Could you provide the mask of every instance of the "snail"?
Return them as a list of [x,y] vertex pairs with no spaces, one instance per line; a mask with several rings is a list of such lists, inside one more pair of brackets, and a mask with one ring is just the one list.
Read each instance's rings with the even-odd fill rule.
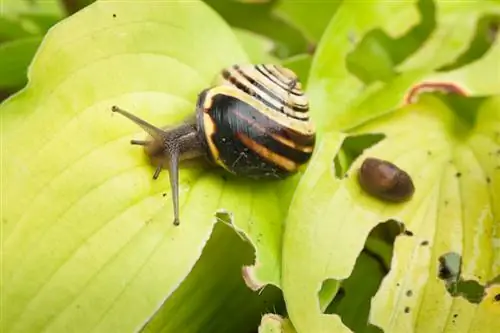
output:
[[390,162],[375,158],[366,158],[363,162],[358,175],[358,179],[361,186],[367,193],[387,201],[396,202],[402,202],[411,198],[415,190],[413,182],[410,176],[406,172]]
[[215,165],[221,167],[232,174],[253,179],[283,179],[294,174],[310,160],[315,144],[316,136],[315,127],[309,116],[309,102],[295,73],[289,69],[278,65],[260,64],[245,64],[226,67],[219,72],[213,85],[201,91],[198,95],[194,115],[181,124],[165,129],[159,128],[114,105],[111,110],[131,119],[152,137],[147,140],[131,140],[131,144],[144,146],[146,154],[158,165],[152,179],[157,179],[163,167],[168,167],[174,210],[174,225],[180,225],[179,208],[179,165],[180,161],[204,156]]

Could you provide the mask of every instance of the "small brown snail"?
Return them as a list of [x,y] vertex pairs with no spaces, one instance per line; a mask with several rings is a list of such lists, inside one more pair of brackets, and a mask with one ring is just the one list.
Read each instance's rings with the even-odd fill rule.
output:
[[402,170],[392,163],[382,160],[374,158],[367,158],[363,162],[358,175],[359,182],[364,191],[372,195],[387,201],[396,202],[402,202],[411,198],[415,190],[411,177],[403,170]]
[[198,97],[194,116],[184,123],[168,129],[161,129],[114,105],[112,111],[120,113],[142,127],[152,138],[146,141],[132,140],[132,144],[145,146],[145,151],[158,165],[152,179],[157,179],[164,165],[168,167],[173,199],[174,213],[174,225],[179,225],[179,193],[178,183],[179,161],[204,156],[212,162],[233,174],[256,179],[283,179],[297,172],[300,167],[309,161],[315,145],[315,128],[309,117],[309,102],[296,75],[290,70],[281,66],[261,64],[251,65],[236,65],[225,68],[220,72],[213,87],[202,90]]

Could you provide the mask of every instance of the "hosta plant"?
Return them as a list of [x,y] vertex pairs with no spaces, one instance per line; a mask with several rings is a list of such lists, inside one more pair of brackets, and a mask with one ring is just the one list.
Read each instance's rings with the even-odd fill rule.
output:
[[[310,68],[299,59],[283,60],[266,52],[268,43],[247,30],[232,29],[222,15],[202,1],[164,1],[142,2],[100,0],[56,24],[44,37],[29,67],[27,87],[3,102],[0,108],[1,172],[1,332],[7,332],[369,332],[500,332],[500,46],[496,35],[500,20],[500,6],[495,2],[391,2],[341,3],[331,10],[331,19],[320,38]],[[174,125],[193,113],[198,92],[209,86],[220,69],[239,62],[282,62],[301,69],[318,135],[313,159],[302,172],[284,181],[250,181],[201,164],[185,165],[180,172],[181,226],[173,226],[170,184],[166,173],[156,180],[151,177],[154,170],[142,150],[129,145],[130,140],[145,138],[141,128],[110,111],[116,104],[159,126]],[[394,204],[365,193],[358,183],[358,169],[367,156],[392,161],[411,176],[416,190],[410,201]],[[299,12],[283,6],[291,17]]]

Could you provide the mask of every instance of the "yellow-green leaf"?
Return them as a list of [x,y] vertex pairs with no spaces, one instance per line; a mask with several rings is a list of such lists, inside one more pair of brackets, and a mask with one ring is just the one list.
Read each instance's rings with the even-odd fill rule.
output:
[[170,1],[149,3],[133,2],[99,1],[57,24],[45,37],[30,67],[28,87],[1,105],[2,235],[2,332],[50,331],[133,331],[141,327],[179,286],[198,259],[212,231],[217,211],[227,211],[238,230],[245,232],[257,251],[257,267],[247,267],[249,282],[261,285],[268,283],[279,284],[282,221],[286,209],[277,204],[284,198],[276,191],[276,182],[257,183],[231,177],[201,165],[182,168],[180,178],[181,226],[172,226],[172,208],[169,181],[165,173],[157,180],[152,180],[154,169],[148,162],[142,149],[130,145],[130,140],[145,138],[143,131],[130,121],[111,112],[111,105],[118,105],[158,126],[174,124],[193,113],[198,93],[209,86],[222,67],[249,60],[229,26],[212,10],[201,2]]

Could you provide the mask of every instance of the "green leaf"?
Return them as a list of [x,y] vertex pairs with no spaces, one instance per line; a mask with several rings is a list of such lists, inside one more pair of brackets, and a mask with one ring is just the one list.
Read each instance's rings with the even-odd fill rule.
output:
[[[275,182],[257,183],[226,176],[200,165],[181,169],[180,184],[181,226],[172,226],[172,207],[168,177],[163,174],[155,182],[151,179],[154,171],[142,150],[129,144],[130,140],[145,137],[143,131],[128,120],[111,113],[110,107],[116,104],[159,126],[177,123],[193,112],[198,93],[209,85],[222,67],[249,60],[231,30],[216,14],[201,2],[157,2],[145,4],[136,2],[99,1],[56,25],[46,36],[29,69],[27,87],[1,105],[2,227],[3,261],[2,278],[3,316],[1,325],[2,332],[51,331],[132,331],[140,328],[178,287],[192,269],[212,231],[217,210],[228,211],[236,229],[245,233],[256,249],[256,264],[245,269],[247,282],[258,288],[267,283],[279,284],[282,223],[285,210]],[[280,185],[285,187],[295,184],[293,179]]]
[[[426,149],[433,153],[412,168],[420,168],[421,192],[421,201],[409,206],[404,210],[413,215],[403,219],[416,236],[410,239],[402,239],[396,243],[393,266],[372,304],[371,322],[387,331],[418,326],[422,331],[433,332],[462,327],[480,332],[500,329],[500,317],[491,318],[486,326],[483,319],[493,315],[492,309],[488,309],[482,303],[489,303],[488,299],[484,299],[479,306],[462,298],[451,297],[446,290],[444,282],[439,279],[438,265],[439,257],[449,252],[458,253],[462,258],[461,274],[464,279],[476,281],[483,285],[500,276],[498,250],[494,240],[500,235],[496,227],[500,213],[500,198],[495,194],[500,192],[500,133],[500,96],[487,99],[477,111],[478,116],[476,124],[470,130],[458,125],[453,113],[443,120],[443,137],[425,145],[419,154],[424,155]],[[430,101],[421,105],[435,111],[449,113],[445,106],[436,101]],[[429,132],[425,137],[430,138],[435,135]],[[419,110],[423,114],[429,112]]]
[[82,9],[87,6],[96,1],[94,0],[61,0],[61,1],[64,6],[67,13],[71,15]]
[[499,4],[491,1],[480,1],[460,2],[436,1],[436,5],[438,14],[437,19],[437,26],[428,40],[424,43],[420,49],[398,66],[398,71],[405,71],[417,68],[437,69],[454,61],[466,50],[474,39],[478,23],[483,17],[495,14],[500,14],[500,8]]
[[53,25],[65,16],[61,5],[61,1],[57,0],[31,1],[33,0],[2,0],[2,10],[1,14],[3,19],[9,20],[21,26],[25,30],[31,34],[42,35]]
[[251,2],[245,3],[240,1],[224,0],[203,0],[213,8],[233,27],[249,30],[273,40],[276,46],[273,52],[278,58],[286,58],[306,51],[309,43],[301,31],[273,13],[273,9],[277,2],[276,0]]
[[[470,94],[481,95],[500,92],[496,83],[499,77],[491,74],[484,85],[480,79],[481,75],[477,69],[477,62],[450,72],[434,72],[440,67],[459,57],[467,48],[475,32],[473,28],[483,16],[498,13],[500,9],[498,5],[486,1],[475,7],[474,2],[464,3],[436,2],[437,10],[441,15],[437,17],[437,26],[431,37],[424,46],[400,64],[394,63],[393,69],[397,75],[391,75],[381,59],[377,59],[380,69],[379,76],[388,80],[365,85],[351,72],[344,59],[356,45],[358,37],[380,28],[394,39],[400,38],[403,42],[398,46],[403,47],[406,31],[411,35],[411,29],[415,22],[416,8],[406,2],[392,3],[386,6],[379,6],[375,3],[360,13],[355,13],[356,8],[347,3],[340,7],[325,33],[324,42],[319,45],[313,62],[309,79],[308,91],[311,101],[311,108],[320,132],[324,129],[337,129],[346,130],[391,111],[394,105],[403,105],[414,87],[422,83],[446,83],[455,81],[458,87]],[[483,59],[493,69],[498,52],[496,41]],[[373,67],[363,61],[357,61],[356,65],[367,70]],[[389,22],[383,17],[394,17]],[[462,21],[468,24],[455,24]]]
[[223,224],[217,224],[211,237],[204,249],[202,255],[187,278],[162,306],[141,332],[181,332],[185,333],[194,332],[247,332],[250,327],[258,327],[261,313],[274,310],[281,305],[281,294],[277,288],[266,288],[260,294],[252,292],[244,283],[241,274],[241,266],[253,262],[254,249],[248,242],[244,242],[234,231],[231,227]]
[[495,71],[498,65],[498,60],[500,56],[500,42],[497,40],[488,51],[480,60],[471,63],[453,70],[445,72],[434,72],[427,75],[423,80],[428,84],[437,83],[437,84],[450,83],[462,91],[469,96],[482,96],[496,94],[500,93],[500,75],[488,75],[488,71]]
[[[498,96],[483,100],[475,98],[487,94],[500,95],[499,84],[487,89],[478,79],[494,84],[498,79],[492,70],[498,57],[498,39],[484,56],[472,63],[449,72],[436,73],[443,64],[459,57],[467,49],[464,41],[458,49],[452,45],[460,29],[465,34],[471,23],[460,25],[449,23],[466,16],[465,6],[469,11],[485,14],[497,13],[498,6],[465,4],[461,7],[438,1],[437,22],[441,47],[423,55],[419,51],[407,59],[426,59],[402,71],[400,66],[392,78],[366,86],[347,69],[345,59],[354,46],[347,36],[362,36],[379,27],[394,38],[401,38],[413,22],[411,4],[400,2],[382,5],[374,4],[357,13],[347,2],[339,8],[319,46],[312,65],[308,88],[314,120],[318,124],[320,136],[314,156],[296,190],[288,215],[283,243],[282,286],[289,316],[298,332],[351,332],[339,316],[323,314],[322,295],[317,293],[325,281],[335,281],[339,284],[349,277],[370,231],[380,223],[391,219],[403,222],[413,236],[397,238],[390,270],[371,305],[370,322],[387,332],[413,331],[432,332],[464,328],[485,332],[498,327],[498,306],[491,305],[491,293],[474,304],[464,295],[451,295],[447,290],[446,282],[438,277],[439,258],[448,252],[458,253],[462,257],[461,279],[475,282],[486,288],[500,277],[497,240],[499,236],[497,225],[500,214],[500,153],[500,101]],[[417,189],[411,201],[404,204],[389,204],[368,195],[359,187],[357,171],[365,157],[377,157],[393,162],[411,175]],[[348,136],[383,134],[385,139],[365,149],[352,161],[341,148]],[[455,93],[466,92],[456,103],[423,94],[424,88]],[[349,168],[344,179],[336,168],[340,166]],[[445,82],[430,79],[439,75],[449,78]],[[472,14],[474,26],[483,15]]]
[[334,14],[343,1],[325,1],[308,3],[310,2],[289,1],[283,0],[285,1],[279,1],[273,10],[276,16],[280,17],[289,22],[303,32],[310,42],[318,42]]
[[342,124],[339,124],[339,117],[343,117],[346,110],[358,98],[364,97],[379,87],[377,85],[365,87],[362,81],[350,72],[346,63],[346,57],[357,45],[357,41],[362,39],[365,34],[377,28],[382,29],[385,33],[394,38],[402,36],[414,25],[418,23],[418,10],[411,2],[385,2],[383,6],[376,2],[368,2],[361,11],[356,3],[345,2],[339,7],[327,28],[320,43],[317,48],[314,57],[308,82],[308,94],[311,102],[311,111],[318,128],[319,132],[332,127],[341,128],[345,125],[341,119]]
[[28,29],[20,22],[4,17],[0,17],[0,42],[3,42],[17,39],[18,38],[23,38],[28,37],[33,35],[34,33]]
[[29,38],[25,38],[1,44],[0,45],[0,90],[11,89],[18,89],[23,87],[27,80],[27,69],[42,39],[41,37],[33,37]]
[[[318,319],[319,305],[317,293],[323,282],[331,274],[325,272],[324,261],[329,259],[332,253],[331,249],[337,246],[336,241],[325,229],[333,224],[324,216],[333,216],[331,210],[346,207],[343,203],[339,206],[334,206],[327,195],[331,194],[339,185],[331,174],[331,165],[335,152],[339,149],[344,136],[340,134],[332,134],[324,137],[319,144],[311,162],[298,187],[293,199],[288,216],[283,242],[283,248],[282,287],[290,318],[298,332],[322,332],[328,330],[348,331],[342,324],[339,318],[332,317],[324,319],[334,319],[328,323],[321,324]],[[300,222],[307,219],[309,223],[305,224]],[[332,262],[337,267],[340,262]],[[322,230],[317,229],[322,226]],[[315,257],[311,257],[314,252]]]
[[[359,128],[356,133],[385,133],[387,138],[364,152],[352,165],[348,178],[337,179],[331,162],[340,146],[343,135],[325,134],[314,159],[300,183],[293,201],[285,231],[283,259],[283,288],[289,316],[298,331],[326,332],[333,330],[348,331],[340,321],[340,317],[322,315],[318,306],[317,291],[323,280],[330,278],[342,280],[348,277],[369,233],[379,222],[391,219],[402,221],[414,236],[397,239],[395,246],[395,257],[390,271],[372,304],[371,322],[386,331],[397,331],[425,323],[426,333],[444,325],[453,325],[451,320],[446,324],[451,304],[461,313],[473,313],[477,305],[451,297],[438,277],[438,257],[449,250],[463,254],[468,279],[474,277],[484,284],[499,274],[492,241],[498,236],[493,226],[500,213],[500,203],[493,193],[499,193],[500,175],[497,168],[500,163],[500,135],[496,134],[500,125],[499,98],[492,99],[479,110],[479,118],[476,127],[469,132],[456,125],[454,113],[441,102],[427,98],[419,104],[413,105]],[[372,156],[391,161],[409,173],[415,182],[416,192],[413,200],[405,205],[390,205],[364,194],[357,182],[357,170],[365,157]],[[425,136],[419,131],[411,130],[416,127],[426,129]],[[309,224],[301,223],[308,216]],[[407,296],[408,290],[412,291],[412,297]],[[459,171],[462,177],[455,177]],[[474,317],[468,317],[472,324]]]
[[307,87],[307,82],[311,65],[312,60],[312,56],[308,54],[301,54],[283,60],[282,65],[294,71],[299,78],[303,86],[303,87]]
[[369,332],[374,329],[367,326],[371,298],[375,295],[386,272],[383,263],[372,253],[364,250],[358,257],[353,271],[349,278],[343,281],[341,292],[325,312],[339,315],[342,319],[343,323],[347,326],[354,332]]
[[32,12],[33,13],[41,13],[62,14],[61,0],[2,0],[2,15],[16,15],[20,13]]
[[274,48],[274,44],[273,41],[265,37],[244,29],[234,28],[233,27],[233,31],[238,38],[241,44],[245,51],[248,55],[252,63],[269,63],[276,64],[280,62],[279,59],[272,55],[272,52]]

